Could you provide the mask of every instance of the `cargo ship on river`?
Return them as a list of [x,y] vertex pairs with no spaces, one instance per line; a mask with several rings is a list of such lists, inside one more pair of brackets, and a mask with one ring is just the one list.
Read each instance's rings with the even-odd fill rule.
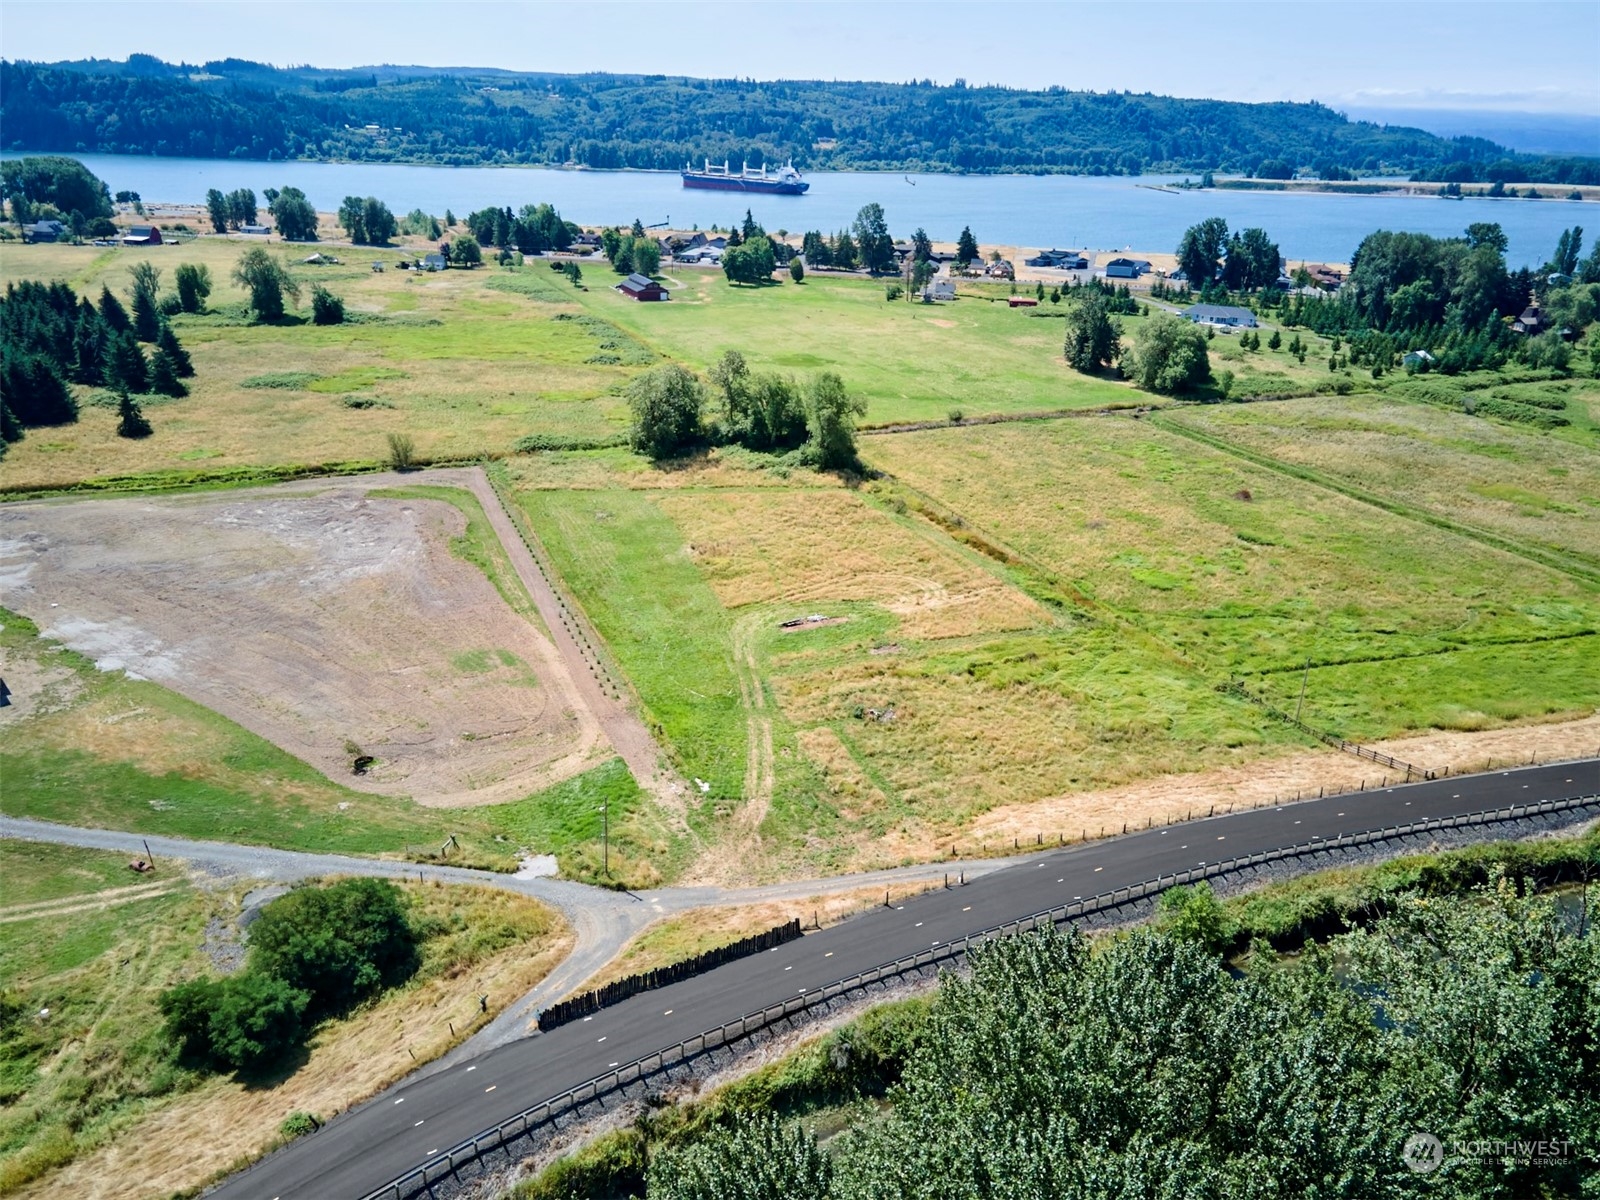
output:
[[779,195],[803,195],[811,186],[790,163],[769,173],[764,163],[759,169],[752,169],[743,163],[739,174],[732,173],[728,162],[717,168],[707,160],[703,170],[697,171],[687,166],[681,173],[683,186],[687,188]]

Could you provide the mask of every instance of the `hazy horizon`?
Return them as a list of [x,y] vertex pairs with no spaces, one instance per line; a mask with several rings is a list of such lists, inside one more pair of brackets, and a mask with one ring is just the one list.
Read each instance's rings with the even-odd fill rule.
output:
[[[449,7],[453,36],[425,18],[441,10],[414,0],[261,3],[257,0],[131,0],[121,3],[8,0],[0,33],[0,57],[47,62],[91,58],[125,60],[131,52],[195,64],[232,57],[277,65],[345,69],[390,65],[523,71],[902,82],[914,79],[1033,88],[1135,92],[1244,102],[1319,101],[1341,111],[1383,112],[1389,123],[1418,124],[1403,115],[1520,114],[1594,120],[1600,141],[1600,77],[1589,54],[1558,49],[1600,45],[1600,4],[1527,1],[1511,6],[1484,0],[1394,2],[1314,0],[1289,5],[1251,0],[1135,0],[1121,5],[981,3],[834,3],[828,0],[779,0],[771,3],[629,2],[461,3]],[[1226,52],[1223,60],[1195,52],[1196,39],[1214,35]],[[571,34],[552,45],[551,30]]]

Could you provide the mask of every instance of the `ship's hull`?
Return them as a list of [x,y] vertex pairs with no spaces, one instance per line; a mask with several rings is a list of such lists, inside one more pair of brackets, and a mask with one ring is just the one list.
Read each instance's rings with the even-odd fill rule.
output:
[[802,195],[809,189],[809,181],[783,181],[755,178],[742,178],[735,176],[710,176],[699,173],[681,172],[683,187],[688,188],[777,195]]

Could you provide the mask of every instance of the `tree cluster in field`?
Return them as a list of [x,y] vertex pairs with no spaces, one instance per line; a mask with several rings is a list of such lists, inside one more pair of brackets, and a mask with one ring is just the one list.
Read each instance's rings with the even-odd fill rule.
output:
[[214,232],[221,234],[257,223],[258,212],[256,195],[252,189],[241,188],[225,194],[219,189],[213,188],[208,190],[206,198],[208,213]]
[[636,218],[628,231],[615,227],[607,227],[600,232],[602,251],[616,273],[624,275],[635,273],[651,277],[660,271],[661,246],[655,238],[649,236],[641,220]]
[[109,219],[114,213],[109,188],[76,160],[59,156],[37,156],[0,162],[0,199],[9,204],[12,218],[20,225],[42,220],[60,220],[70,228],[75,237],[115,235],[116,229]]
[[1600,183],[1600,160],[1516,154],[1485,139],[1439,137],[1421,130],[1354,122],[1322,104],[1253,104],[1132,94],[908,82],[769,81],[602,74],[564,75],[402,67],[340,71],[273,67],[232,59],[195,68],[134,54],[126,64],[101,61],[69,64],[0,63],[0,115],[9,145],[25,148],[76,146],[87,152],[253,159],[323,159],[382,162],[579,164],[593,168],[677,169],[704,159],[776,165],[791,159],[804,169],[1125,174],[1159,170],[1215,171],[1282,178],[1305,170],[1326,177],[1347,172],[1396,171],[1433,179]]
[[390,882],[372,879],[347,879],[325,886],[303,885],[265,905],[249,929],[249,954],[243,971],[220,979],[201,978],[169,989],[159,999],[167,1036],[175,1045],[184,1064],[202,1070],[254,1073],[275,1065],[299,1047],[318,1021],[341,1015],[368,998],[409,978],[420,964],[418,936],[408,920],[405,896]]
[[[802,236],[802,252],[809,267],[842,270],[864,270],[872,274],[884,274],[894,271],[896,264],[893,240],[889,233],[883,208],[878,203],[870,203],[860,209],[850,228],[827,237],[820,231],[809,231]],[[976,258],[975,241],[972,248]]]
[[1122,327],[1113,317],[1138,313],[1139,306],[1125,285],[1119,288],[1093,279],[1086,286],[1071,285],[1062,296],[1066,303],[1063,353],[1069,365],[1083,373],[1098,373],[1115,368],[1142,389],[1165,394],[1184,394],[1202,387],[1212,380],[1206,334],[1192,322],[1161,312],[1152,312],[1141,320],[1132,343],[1124,343]]
[[627,393],[632,419],[629,444],[637,452],[657,461],[678,457],[702,445],[735,444],[757,451],[785,456],[791,463],[823,470],[858,470],[855,437],[857,422],[866,412],[866,400],[849,394],[840,376],[827,371],[813,375],[803,384],[780,374],[752,372],[740,352],[727,350],[703,380],[678,365],[660,366],[633,379]]
[[[69,384],[106,387],[118,396],[119,434],[136,439],[152,432],[133,396],[151,394],[179,397],[188,393],[183,380],[195,374],[190,359],[167,318],[178,311],[200,311],[212,284],[204,265],[182,264],[177,269],[177,293],[160,295],[160,270],[146,261],[130,267],[131,294],[129,307],[104,286],[97,305],[62,282],[25,281],[9,285],[0,303],[0,446],[21,440],[28,428],[67,424],[77,421],[80,409]],[[153,347],[148,356],[141,343]]]
[[824,1149],[807,1128],[769,1113],[725,1116],[695,1136],[655,1149],[644,1168],[651,1200],[938,1200],[943,1197],[1042,1198],[1360,1196],[1395,1200],[1420,1194],[1463,1200],[1593,1194],[1600,1170],[1590,1150],[1600,1138],[1600,938],[1575,934],[1548,901],[1503,883],[1468,897],[1400,896],[1389,915],[1287,962],[1258,946],[1243,974],[1225,972],[1217,949],[1230,941],[1229,918],[1204,887],[1170,894],[1160,924],[1092,944],[1079,933],[1046,929],[989,944],[972,954],[970,977],[946,976],[882,1111],[871,1110]]
[[[1345,284],[1336,294],[1320,297],[1285,295],[1266,309],[1287,325],[1308,328],[1325,336],[1341,335],[1350,342],[1350,362],[1370,365],[1375,373],[1392,368],[1408,350],[1428,350],[1435,361],[1431,369],[1448,374],[1500,367],[1514,358],[1543,369],[1568,369],[1572,356],[1566,340],[1578,338],[1593,323],[1600,300],[1600,250],[1582,259],[1582,228],[1564,230],[1552,260],[1537,272],[1506,270],[1506,238],[1499,224],[1474,223],[1458,238],[1435,238],[1424,234],[1378,231],[1365,238],[1355,252]],[[1532,303],[1539,304],[1548,331],[1529,338],[1512,331],[1508,324]]]
[[504,250],[514,250],[525,255],[567,250],[581,230],[575,224],[563,220],[555,208],[547,203],[523,205],[515,214],[510,207],[484,209],[469,214],[464,222],[468,230],[481,246],[490,246]]
[[1244,292],[1273,286],[1281,278],[1279,247],[1262,228],[1249,228],[1231,235],[1223,218],[1213,216],[1184,231],[1176,252],[1178,266],[1187,277],[1191,287],[1202,290],[1220,281],[1229,291]]
[[397,232],[397,221],[386,204],[377,198],[346,196],[342,202],[338,214],[338,223],[345,229],[353,244],[362,245],[387,246]]

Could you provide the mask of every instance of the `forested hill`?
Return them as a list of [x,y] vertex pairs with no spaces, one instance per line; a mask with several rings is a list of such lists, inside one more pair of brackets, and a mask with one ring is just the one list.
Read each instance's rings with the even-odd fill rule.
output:
[[54,64],[0,63],[0,125],[5,149],[267,159],[315,158],[446,163],[574,163],[593,167],[676,168],[688,161],[794,162],[803,168],[1008,172],[1134,173],[1149,169],[1265,173],[1399,170],[1430,178],[1600,182],[1600,161],[1523,157],[1479,138],[1443,139],[1423,131],[1353,122],[1321,104],[1251,104],[1111,93],[857,82],[699,80],[665,76],[567,75],[382,66],[354,70],[280,69],[234,59],[189,67],[134,54],[127,63],[98,60]]

